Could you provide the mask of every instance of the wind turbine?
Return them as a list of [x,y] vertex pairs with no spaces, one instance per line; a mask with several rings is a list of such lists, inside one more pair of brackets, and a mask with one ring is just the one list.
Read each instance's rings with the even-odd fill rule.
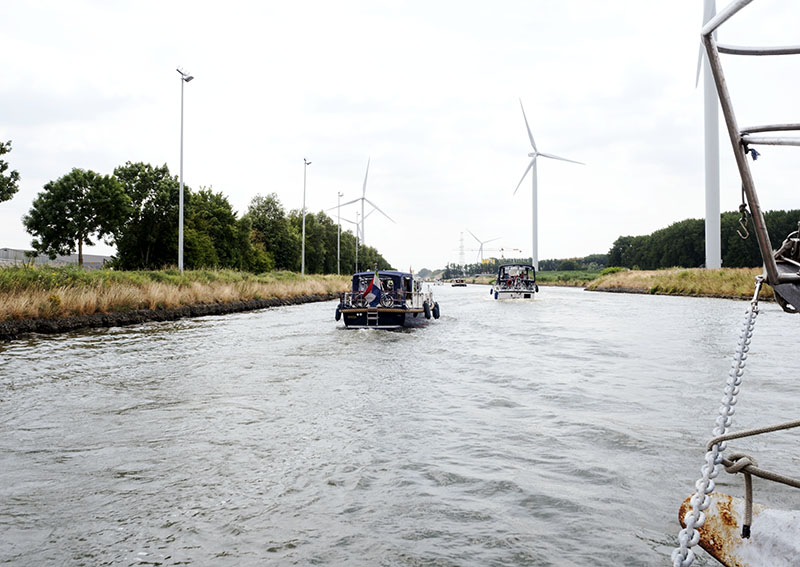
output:
[[472,235],[475,240],[479,243],[479,247],[478,254],[477,258],[483,261],[484,244],[494,241],[499,239],[501,237],[497,237],[486,241],[482,241],[470,231],[466,229],[469,234]]
[[525,114],[521,99],[519,99],[529,138],[533,151],[527,155],[532,158],[513,194],[517,194],[516,193],[529,170],[532,170],[532,264],[538,272],[538,245],[537,238],[538,226],[537,185],[537,157],[541,156],[544,157],[584,165],[583,163],[543,152],[538,151]]
[[[720,196],[719,147],[718,101],[716,87],[702,41],[699,48],[696,78],[696,88],[699,82],[701,65],[703,69],[704,93],[704,127],[705,149],[705,248],[706,268],[721,268],[721,241]],[[703,27],[716,13],[715,0],[704,0],[704,6]]]
[[364,228],[364,223],[365,219],[372,211],[366,215],[364,213],[365,203],[369,203],[376,210],[382,214],[388,219],[394,223],[396,222],[384,212],[375,204],[365,197],[370,160],[368,158],[368,162],[365,177],[362,190],[362,197],[343,203],[342,206],[352,204],[361,201],[361,244],[364,245],[364,237],[365,233]]

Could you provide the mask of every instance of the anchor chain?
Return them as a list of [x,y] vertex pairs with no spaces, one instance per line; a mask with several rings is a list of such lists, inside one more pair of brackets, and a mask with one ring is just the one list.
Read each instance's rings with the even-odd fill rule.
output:
[[[680,531],[678,536],[679,546],[672,553],[673,567],[689,567],[693,563],[695,555],[692,549],[699,542],[700,534],[697,529],[705,524],[705,512],[710,504],[709,494],[715,489],[714,479],[718,476],[722,462],[722,454],[727,446],[726,440],[713,444],[705,456],[705,463],[701,470],[702,476],[695,484],[696,490],[690,500],[691,509],[684,519],[686,527]],[[743,326],[727,381],[713,434],[716,437],[726,434],[731,424],[752,336],[755,321],[759,311],[758,298],[763,282],[763,275],[756,278],[755,292],[745,315]]]

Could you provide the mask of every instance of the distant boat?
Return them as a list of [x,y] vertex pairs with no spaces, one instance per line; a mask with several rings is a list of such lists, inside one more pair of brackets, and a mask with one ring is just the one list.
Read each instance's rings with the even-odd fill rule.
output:
[[464,279],[455,279],[451,284],[452,287],[466,287],[467,285]]
[[440,316],[440,306],[434,299],[429,286],[409,272],[384,271],[354,273],[352,281],[352,290],[341,294],[335,315],[336,322],[342,319],[346,328],[394,329],[422,324],[433,318],[437,320]]
[[534,299],[534,294],[538,292],[538,286],[536,283],[535,268],[529,264],[506,264],[499,266],[497,277],[490,291],[495,299]]

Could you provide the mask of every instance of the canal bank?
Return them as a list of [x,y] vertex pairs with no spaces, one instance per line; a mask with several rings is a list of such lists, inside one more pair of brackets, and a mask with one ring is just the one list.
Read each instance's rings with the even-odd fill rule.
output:
[[0,269],[0,340],[9,340],[27,333],[57,333],[92,327],[113,327],[153,321],[168,321],[189,317],[223,314],[333,299],[348,286],[350,276],[320,275],[303,276],[292,272],[273,272],[258,275],[227,270],[202,270],[181,272],[174,270],[118,272],[111,270],[85,271],[70,267],[65,268],[17,266]]

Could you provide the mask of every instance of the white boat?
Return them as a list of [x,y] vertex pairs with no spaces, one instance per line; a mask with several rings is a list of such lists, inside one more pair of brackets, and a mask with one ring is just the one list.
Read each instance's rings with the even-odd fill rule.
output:
[[504,264],[499,267],[497,277],[490,290],[493,297],[498,300],[503,299],[534,299],[534,294],[538,292],[538,285],[536,282],[536,272],[534,267],[529,264],[515,264]]

